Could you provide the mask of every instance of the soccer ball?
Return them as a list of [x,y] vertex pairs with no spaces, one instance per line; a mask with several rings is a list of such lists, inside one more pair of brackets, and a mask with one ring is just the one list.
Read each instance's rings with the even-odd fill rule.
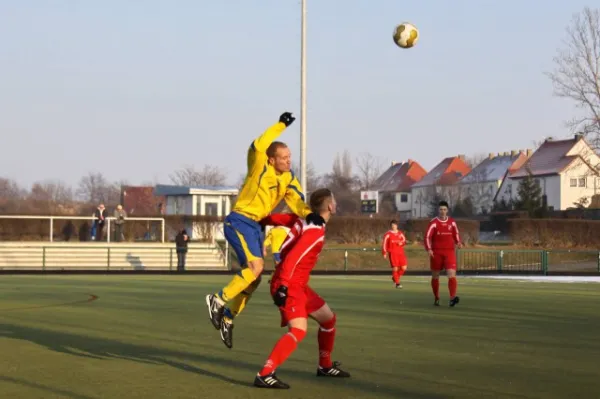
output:
[[414,46],[417,42],[419,38],[419,32],[417,28],[413,24],[405,22],[396,27],[394,31],[393,38],[396,45],[402,48],[410,48]]

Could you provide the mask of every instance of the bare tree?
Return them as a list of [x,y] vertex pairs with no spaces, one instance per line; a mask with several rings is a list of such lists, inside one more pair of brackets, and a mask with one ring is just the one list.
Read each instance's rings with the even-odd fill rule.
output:
[[357,183],[357,179],[352,172],[352,160],[349,151],[344,151],[341,156],[338,152],[333,163],[332,172],[324,176],[324,179],[327,185],[333,190],[337,192],[350,192],[355,191]]
[[218,166],[208,165],[204,165],[201,170],[196,170],[194,166],[187,165],[171,174],[170,178],[173,183],[177,185],[188,186],[220,186],[225,185],[227,177],[225,173]]
[[74,199],[72,188],[60,181],[44,181],[34,183],[28,196],[29,200],[33,202],[40,211],[47,212],[54,214],[71,205]]
[[554,60],[556,68],[553,72],[547,74],[553,83],[556,96],[573,100],[578,108],[583,108],[585,116],[568,121],[567,125],[575,132],[582,132],[595,149],[600,148],[600,10],[586,7],[582,12],[574,16],[571,24],[567,29],[567,37],[564,41],[564,48],[560,50]]
[[356,163],[358,171],[358,179],[361,189],[370,190],[377,179],[378,179],[382,172],[383,164],[383,159],[368,153],[361,153],[356,159]]
[[488,157],[487,154],[481,153],[476,153],[466,157],[465,161],[470,168],[472,169],[479,165],[482,162]]
[[85,202],[94,204],[103,203],[107,206],[112,206],[118,204],[121,198],[121,186],[127,184],[124,182],[120,182],[110,183],[101,173],[95,172],[90,172],[89,174],[81,178],[76,192],[79,199]]
[[14,180],[0,177],[0,212],[5,213],[10,213],[19,212],[23,206],[23,201],[21,200],[25,197],[26,193]]
[[[316,169],[313,164],[309,162],[306,166],[306,181],[307,187],[302,188],[307,192],[311,192],[319,188],[322,181],[322,177],[317,173]],[[297,176],[300,175],[299,165],[295,165],[291,168]]]

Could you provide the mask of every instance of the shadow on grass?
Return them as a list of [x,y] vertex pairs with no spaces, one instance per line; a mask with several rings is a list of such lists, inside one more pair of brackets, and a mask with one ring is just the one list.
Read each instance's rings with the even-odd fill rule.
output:
[[[148,364],[166,365],[184,371],[220,380],[226,383],[246,387],[251,387],[254,374],[259,370],[259,365],[249,363],[239,359],[229,360],[224,358],[206,354],[181,352],[157,347],[131,344],[104,338],[92,337],[44,329],[28,326],[0,323],[0,337],[24,340],[31,342],[57,352],[74,356],[90,358],[101,360],[108,359],[120,359]],[[400,388],[382,385],[356,378],[343,381],[343,385],[348,388],[382,396],[436,399],[444,397],[433,394],[405,391]],[[241,369],[248,370],[249,380],[243,381],[202,368],[188,364],[184,361],[209,363],[234,369]],[[288,370],[293,373],[294,378],[305,380],[313,384],[320,383],[313,373],[297,370]],[[339,382],[328,381],[330,386]],[[70,396],[80,398],[84,396]]]
[[13,384],[36,389],[40,390],[67,398],[78,399],[94,399],[86,395],[76,394],[72,392],[54,388],[44,385],[33,382],[27,381],[23,379],[14,378],[5,376],[0,376],[0,382],[5,382]]

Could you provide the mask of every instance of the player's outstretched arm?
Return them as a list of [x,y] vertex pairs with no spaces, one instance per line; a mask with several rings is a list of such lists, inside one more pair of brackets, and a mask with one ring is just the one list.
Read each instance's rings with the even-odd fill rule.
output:
[[290,213],[283,213],[279,214],[275,213],[268,216],[260,221],[260,225],[265,226],[269,225],[272,226],[283,226],[291,228],[294,224],[299,218],[296,214]]
[[254,141],[252,145],[253,149],[258,152],[265,153],[270,145],[277,139],[288,126],[292,124],[295,119],[290,112],[284,112],[280,117],[278,122],[270,127],[265,131],[256,139]]
[[306,204],[305,199],[301,186],[296,177],[292,173],[292,179],[287,188],[284,200],[292,212],[300,217],[305,218],[312,213],[310,207]]

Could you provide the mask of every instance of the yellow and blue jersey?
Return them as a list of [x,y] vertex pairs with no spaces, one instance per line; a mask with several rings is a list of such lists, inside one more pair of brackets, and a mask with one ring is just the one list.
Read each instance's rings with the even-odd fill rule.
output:
[[297,215],[304,218],[311,212],[307,205],[299,182],[292,172],[286,172],[278,175],[273,167],[268,163],[267,148],[275,141],[285,128],[284,124],[280,122],[269,128],[258,138],[253,142],[248,150],[247,159],[248,173],[232,210],[257,222],[267,217],[283,199],[291,211]]
[[304,219],[311,211],[307,204],[299,182],[292,172],[278,174],[272,165],[268,163],[267,149],[279,136],[286,128],[285,124],[279,122],[269,128],[259,137],[252,142],[247,154],[247,175],[231,213],[226,217],[224,231],[225,237],[232,246],[241,265],[246,266],[248,262],[262,257],[263,246],[261,228],[259,221],[267,217],[283,199],[291,211]]

